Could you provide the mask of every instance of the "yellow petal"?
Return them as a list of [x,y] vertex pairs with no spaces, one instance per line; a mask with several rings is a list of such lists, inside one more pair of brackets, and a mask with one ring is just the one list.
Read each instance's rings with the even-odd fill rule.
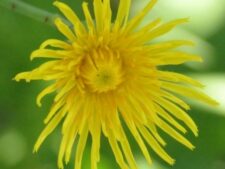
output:
[[109,0],[104,0],[103,3],[104,18],[104,32],[109,32],[111,28],[112,11],[111,8],[110,3],[112,2]]
[[85,18],[88,27],[89,33],[94,34],[95,28],[94,23],[89,10],[88,7],[88,3],[87,2],[83,2],[82,6],[84,15],[86,19]]
[[55,39],[49,39],[45,41],[40,45],[40,49],[43,49],[49,46],[63,49],[71,50],[72,48],[73,47],[69,44],[63,41]]
[[107,131],[109,132],[108,137],[109,142],[115,157],[117,162],[121,168],[128,169],[129,169],[129,168],[125,162],[124,158],[123,157],[122,153],[114,136],[113,135],[110,131],[110,129]]
[[67,94],[67,91],[68,93],[71,89],[72,91],[72,89],[76,84],[76,83],[73,79],[71,80],[67,80],[69,81],[65,83],[63,87],[59,90],[58,94],[55,96],[54,101],[56,102],[62,97]]
[[48,124],[42,132],[39,137],[35,144],[34,149],[34,150],[32,151],[37,152],[40,146],[49,134],[54,130],[65,115],[67,111],[68,110],[62,109],[61,109]]
[[175,65],[184,64],[182,63],[193,61],[198,62],[202,62],[202,58],[196,55],[186,53],[182,52],[174,51],[170,51],[172,52],[168,52],[156,54],[152,54],[149,59],[157,65],[161,65],[159,66],[166,65]]
[[69,26],[64,23],[63,22],[60,18],[56,18],[58,19],[55,19],[55,24],[57,28],[64,36],[68,38],[68,40],[72,41],[70,42],[76,41],[76,38],[74,34],[69,27]]
[[143,141],[136,127],[133,122],[126,122],[126,123],[134,138],[136,140],[146,159],[146,160],[149,164],[150,166],[152,163],[152,161],[147,149],[144,142]]
[[17,81],[18,82],[23,79],[24,79],[28,82],[30,82],[30,72],[21,72],[23,73],[18,73],[13,79]]
[[42,104],[41,103],[42,98],[48,94],[49,94],[55,91],[56,90],[56,86],[57,85],[53,84],[49,86],[42,91],[37,97],[36,102],[39,107],[41,107]]
[[[135,45],[138,41],[139,42],[140,41],[136,40],[143,36],[145,36],[147,32],[148,32],[157,26],[161,21],[161,19],[157,18],[159,19],[156,19],[145,26],[132,34],[131,35],[131,36],[133,40]],[[151,46],[146,46],[147,49],[151,50]]]
[[198,131],[197,127],[195,123],[185,111],[184,111],[179,107],[171,102],[166,100],[167,99],[159,98],[159,97],[155,99],[155,103],[156,101],[159,105],[163,107],[175,117],[183,121],[191,130],[194,134],[196,136],[198,136]]
[[86,144],[86,143],[88,136],[88,128],[89,127],[85,126],[82,132],[81,132],[77,147],[75,161],[75,169],[81,169],[81,164],[83,156],[84,151]]
[[96,121],[96,123],[93,127],[95,129],[93,130],[92,131],[92,139],[91,154],[91,169],[97,169],[97,163],[100,159],[100,148],[101,132],[99,124],[101,123],[97,123],[98,122],[100,121]]
[[156,106],[156,109],[159,115],[175,127],[182,132],[185,133],[187,132],[185,128],[181,125],[171,116],[164,110],[159,106],[158,105],[154,105]]
[[173,102],[174,103],[175,103],[181,107],[186,110],[190,110],[190,106],[182,100],[171,93],[166,91],[161,90],[163,91],[160,92],[164,95],[161,96]]
[[177,26],[177,25],[182,24],[188,22],[188,18],[182,18],[184,19],[179,19],[169,22],[158,27],[150,31],[143,36],[141,37],[139,37],[139,41],[142,42],[147,42],[153,39],[163,35],[167,33]]
[[34,51],[33,51],[30,57],[31,61],[32,60],[35,58],[46,58],[61,59],[67,57],[69,57],[69,54],[73,52],[71,52],[58,50],[44,49],[39,49]]
[[149,130],[151,133],[162,146],[166,146],[167,144],[163,138],[162,138],[158,132],[156,127],[154,123],[153,125],[153,122],[149,121],[148,125],[147,126]]
[[53,4],[57,7],[74,26],[74,30],[75,30],[77,36],[82,36],[86,31],[84,26],[77,16],[69,6],[64,3],[57,1],[56,0]]
[[218,104],[218,102],[214,100],[213,99],[202,92],[201,92],[189,87],[179,85],[170,83],[168,82],[162,82],[162,88],[163,88],[172,92],[174,92],[183,96],[184,96],[198,100],[213,106],[217,106]]
[[65,101],[62,99],[58,101],[53,104],[47,116],[44,121],[45,124],[47,124],[55,114],[55,112],[56,114],[58,110],[64,105]]
[[157,71],[159,78],[159,79],[167,81],[175,82],[177,83],[190,84],[196,87],[204,88],[203,87],[205,86],[199,82],[198,81],[191,78],[187,76],[183,75],[179,73],[172,72],[166,71]]
[[120,0],[119,6],[117,14],[115,21],[114,28],[113,28],[116,32],[122,25],[126,25],[128,19],[130,8],[131,0]]
[[176,140],[190,149],[193,150],[195,147],[185,138],[175,130],[162,120],[156,125],[160,128],[165,132]]
[[154,137],[150,134],[144,126],[140,125],[139,124],[138,128],[143,137],[146,141],[159,156],[168,163],[172,165],[173,163],[174,165],[175,160],[170,157],[157,142]]
[[138,169],[137,165],[133,156],[133,154],[130,147],[129,143],[123,130],[124,129],[121,129],[122,139],[120,141],[121,145],[124,155],[125,156],[128,163],[131,169]]
[[[63,169],[64,168],[63,159],[65,152],[66,147],[69,140],[68,139],[68,135],[64,135],[61,141],[60,148],[58,155],[58,167],[59,169]],[[68,132],[69,134],[69,131]]]
[[181,46],[194,46],[194,43],[192,41],[184,40],[171,40],[169,41],[161,42],[154,44],[152,44],[146,47],[147,50],[152,53],[161,53],[169,50],[174,49]]
[[154,6],[157,1],[158,0],[151,0],[147,5],[140,13],[130,20],[125,30],[125,33],[129,33],[137,27],[143,19]]
[[67,144],[65,156],[65,160],[66,164],[68,164],[70,159],[71,155],[72,148],[78,133],[78,129],[76,125],[73,125],[72,131],[71,132],[68,138],[68,142]]
[[95,0],[93,1],[94,11],[96,23],[96,28],[97,32],[102,32],[104,24],[103,8],[103,5],[102,0]]

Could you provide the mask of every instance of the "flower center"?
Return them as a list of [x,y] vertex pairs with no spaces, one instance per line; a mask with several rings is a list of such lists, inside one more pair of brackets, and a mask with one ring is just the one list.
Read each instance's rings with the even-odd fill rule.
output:
[[94,50],[88,53],[84,58],[82,63],[80,67],[80,75],[83,83],[85,87],[85,90],[87,90],[91,92],[96,92],[98,93],[107,92],[111,90],[115,90],[121,83],[123,77],[122,62],[121,58],[112,51],[109,49],[103,49],[99,48],[101,49]]

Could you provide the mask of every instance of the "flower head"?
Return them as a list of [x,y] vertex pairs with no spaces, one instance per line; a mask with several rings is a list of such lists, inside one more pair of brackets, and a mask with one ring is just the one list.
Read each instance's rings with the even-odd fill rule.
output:
[[193,45],[191,41],[179,40],[174,40],[158,43],[149,43],[154,39],[168,32],[179,24],[187,22],[187,19],[180,19],[162,24],[159,18],[142,27],[138,27],[145,16],[152,8],[157,0],[151,0],[139,14],[128,20],[131,0],[120,0],[116,18],[112,22],[112,13],[109,0],[93,0],[94,18],[91,13],[85,1],[82,6],[86,22],[82,23],[70,7],[56,0],[54,4],[72,24],[73,28],[69,27],[59,17],[54,21],[58,30],[69,40],[63,41],[55,39],[50,39],[41,44],[40,49],[34,51],[31,55],[31,59],[38,58],[51,58],[33,71],[20,73],[14,78],[18,81],[23,79],[27,81],[36,80],[49,80],[52,84],[45,88],[37,97],[37,104],[41,107],[41,100],[45,95],[56,92],[55,98],[49,113],[44,121],[46,126],[35,144],[34,151],[37,151],[47,136],[63,121],[62,130],[62,138],[58,158],[58,167],[63,169],[63,163],[70,161],[71,151],[75,139],[79,139],[76,146],[75,169],[81,169],[81,162],[88,136],[92,137],[91,158],[91,168],[96,169],[100,158],[100,147],[101,135],[105,136],[108,140],[119,166],[123,169],[136,169],[137,166],[127,138],[121,123],[124,122],[134,137],[149,164],[153,163],[148,151],[148,145],[164,160],[171,165],[175,161],[163,150],[166,143],[158,132],[159,128],[182,144],[191,149],[195,147],[180,133],[186,133],[187,129],[179,123],[181,122],[197,136],[198,130],[196,125],[186,112],[191,107],[178,97],[180,95],[199,100],[212,105],[218,104],[209,97],[195,88],[204,86],[200,83],[186,76],[178,73],[160,70],[158,66],[182,64],[189,61],[201,61],[200,57],[177,50],[175,48],[185,45]]

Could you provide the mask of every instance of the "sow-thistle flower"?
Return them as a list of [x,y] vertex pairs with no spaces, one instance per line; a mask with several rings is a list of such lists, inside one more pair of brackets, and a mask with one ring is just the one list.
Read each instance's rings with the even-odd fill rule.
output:
[[15,78],[16,81],[24,80],[28,81],[35,80],[43,80],[52,82],[37,96],[37,104],[41,107],[41,100],[46,94],[56,93],[51,109],[44,122],[46,126],[35,144],[34,151],[36,152],[45,139],[62,121],[62,138],[58,158],[58,167],[63,169],[64,163],[69,163],[73,145],[76,139],[75,169],[81,169],[83,154],[88,137],[91,137],[92,143],[90,155],[91,159],[91,168],[96,169],[100,158],[100,143],[102,135],[106,136],[116,160],[121,169],[138,169],[124,128],[128,128],[139,146],[148,163],[153,163],[148,151],[149,147],[169,164],[173,164],[174,160],[163,148],[166,144],[165,140],[158,134],[160,129],[191,150],[195,148],[182,134],[186,133],[188,127],[196,137],[198,133],[197,126],[186,112],[190,107],[179,96],[183,96],[201,101],[214,106],[218,103],[197,89],[204,86],[200,83],[187,76],[173,72],[160,70],[161,66],[168,65],[178,65],[190,61],[203,61],[199,56],[180,51],[176,48],[184,45],[193,46],[192,42],[184,40],[171,40],[159,43],[153,43],[152,40],[168,32],[179,24],[186,23],[188,19],[180,19],[162,24],[159,18],[142,27],[138,26],[157,1],[151,0],[141,12],[132,18],[128,20],[131,0],[120,0],[115,20],[112,19],[112,11],[110,5],[110,0],[93,0],[93,15],[88,7],[88,3],[83,2],[82,7],[86,22],[81,21],[68,5],[58,1],[53,2],[71,23],[74,27],[70,27],[59,18],[55,20],[56,28],[68,39],[64,41],[53,39],[49,39],[42,43],[39,49],[34,51],[31,55],[31,59],[38,58],[48,58],[48,60],[37,68],[31,71],[18,74]]

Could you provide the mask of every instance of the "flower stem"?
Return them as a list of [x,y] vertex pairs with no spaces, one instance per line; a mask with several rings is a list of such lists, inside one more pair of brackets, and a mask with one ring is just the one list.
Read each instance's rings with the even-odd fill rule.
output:
[[[22,0],[0,0],[0,7],[2,7],[8,9],[12,11],[23,15],[29,17],[33,19],[53,26],[55,18],[60,17],[61,19],[61,16],[57,14],[54,14],[44,10],[31,5],[21,1]],[[67,24],[68,22],[64,20]]]

